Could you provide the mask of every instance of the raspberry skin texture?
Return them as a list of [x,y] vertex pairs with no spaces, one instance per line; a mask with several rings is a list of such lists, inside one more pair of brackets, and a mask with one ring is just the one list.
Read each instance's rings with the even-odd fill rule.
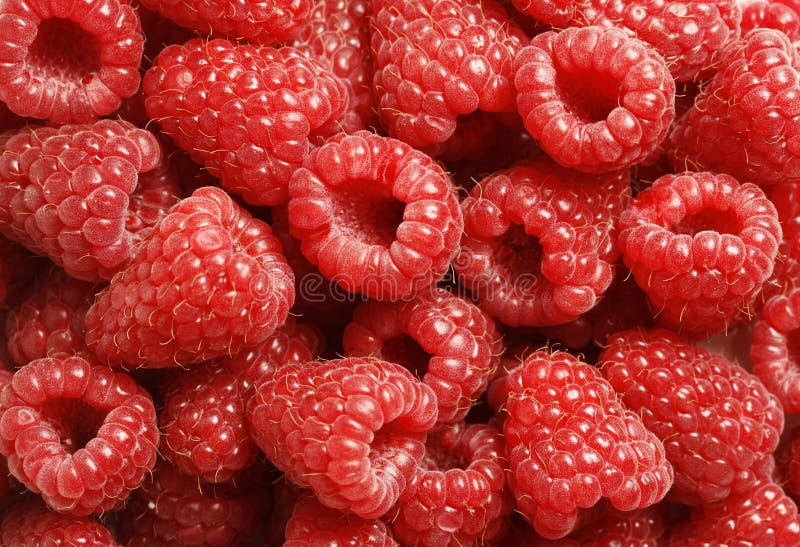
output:
[[578,542],[576,547],[607,547],[613,545],[623,545],[627,547],[656,547],[662,544],[665,533],[665,525],[660,509],[661,503],[643,510],[624,512],[608,509],[607,514],[599,519],[584,527],[570,537]]
[[587,173],[603,173],[623,169],[641,162],[654,152],[667,135],[675,114],[675,83],[663,58],[646,44],[618,29],[595,27],[576,28],[572,27],[559,32],[546,32],[537,36],[514,59],[514,79],[517,108],[528,131],[546,153],[562,166]]
[[345,514],[325,506],[312,496],[305,496],[298,500],[286,525],[286,536],[283,547],[313,547],[319,545],[328,545],[360,547],[393,547],[399,545],[383,522],[379,520],[365,520],[351,514]]
[[89,547],[114,547],[118,546],[110,531],[100,524],[89,518],[65,515],[50,511],[41,502],[27,501],[9,506],[4,510],[0,519],[0,544],[9,546],[28,547],[64,545],[79,545]]
[[620,218],[618,243],[626,266],[630,269],[637,283],[647,294],[658,322],[692,338],[703,338],[723,331],[741,309],[746,309],[757,292],[773,272],[782,232],[778,216],[774,206],[759,187],[751,183],[741,184],[729,175],[706,172],[664,175],[639,194]]
[[451,424],[463,420],[469,410],[486,389],[489,378],[496,368],[498,357],[503,351],[502,340],[493,320],[468,300],[442,289],[434,289],[429,293],[398,303],[370,301],[361,304],[354,312],[352,322],[345,327],[343,341],[345,355],[363,356],[368,355],[400,364],[420,377],[436,394],[438,406],[438,425]]
[[432,390],[399,365],[368,357],[350,357],[301,365],[291,364],[277,370],[272,377],[265,377],[255,388],[255,394],[248,403],[248,417],[253,437],[272,463],[298,485],[312,489],[318,500],[328,507],[370,519],[381,517],[395,504],[413,476],[423,456],[426,434],[435,425],[437,418],[436,398]]
[[576,8],[582,4],[575,0],[510,0],[516,10],[538,21],[554,27],[566,27],[575,17]]
[[0,394],[0,453],[7,458],[10,473],[30,490],[41,495],[50,508],[61,513],[82,516],[114,510],[122,506],[132,491],[138,488],[155,463],[159,436],[155,409],[150,395],[129,376],[91,363],[80,356],[62,358],[46,358],[33,361],[16,371],[11,381]]
[[625,331],[612,336],[598,360],[606,377],[629,407],[640,414],[646,427],[663,441],[667,456],[675,469],[675,481],[670,499],[691,505],[716,502],[730,495],[749,492],[760,480],[767,477],[773,467],[772,454],[776,449],[784,424],[784,414],[779,402],[756,377],[720,355],[694,345],[665,329]]
[[511,21],[503,8],[492,0],[423,0],[412,2],[405,0],[374,0],[372,4],[372,53],[375,65],[373,85],[379,115],[390,136],[416,147],[442,143],[455,133],[459,117],[477,112],[509,112],[514,110],[513,59],[527,40],[523,32]]
[[509,519],[514,507],[513,497],[507,488],[504,473],[505,465],[505,444],[501,432],[493,426],[482,424],[466,424],[462,422],[430,435],[426,444],[426,453],[417,471],[387,519],[395,536],[402,545],[446,545],[451,546],[496,544],[509,528]]
[[800,241],[800,181],[782,181],[768,189],[767,193],[770,199],[776,207],[783,231],[784,239],[788,241]]
[[120,0],[60,0],[53,2],[38,0],[17,0],[0,5],[0,99],[16,114],[50,121],[57,124],[88,123],[99,117],[113,113],[120,105],[121,99],[133,95],[141,83],[139,71],[143,49],[143,38],[138,17],[133,7]]
[[88,281],[108,280],[130,262],[135,248],[154,224],[177,200],[178,187],[175,172],[170,172],[155,134],[122,121],[100,120],[90,124],[55,127],[23,128],[7,141],[0,154],[0,232],[34,252],[48,257],[71,276]]
[[289,219],[292,235],[300,240],[302,253],[323,275],[351,293],[360,293],[373,299],[395,301],[421,293],[443,277],[456,253],[463,226],[462,216],[451,180],[438,164],[426,155],[397,140],[363,131],[352,135],[340,134],[310,153],[302,169],[295,172],[290,183]]
[[567,323],[594,307],[613,279],[613,263],[617,258],[615,227],[616,219],[630,200],[629,176],[626,171],[602,175],[588,175],[560,167],[545,156],[494,173],[481,181],[461,204],[465,222],[460,253],[453,264],[460,283],[476,298],[483,310],[507,326],[543,326]]
[[504,407],[505,419],[503,423],[509,467],[508,481],[517,501],[517,508],[538,533],[549,540],[564,537],[576,527],[582,510],[590,508],[606,497],[617,510],[628,511],[649,507],[664,498],[673,482],[673,470],[665,455],[661,441],[646,428],[639,416],[625,407],[597,369],[568,354],[539,351],[532,354],[518,367],[509,373],[506,382],[508,397]]
[[741,34],[745,35],[751,30],[758,28],[769,28],[781,31],[796,45],[800,43],[800,4],[794,0],[787,0],[783,1],[777,0],[757,0],[745,4],[742,8]]
[[140,246],[131,264],[114,278],[109,286],[99,293],[86,315],[86,344],[99,360],[114,367],[133,368],[159,368],[189,365],[225,355],[235,355],[243,348],[261,343],[284,322],[294,299],[294,282],[293,275],[282,254],[280,245],[266,223],[254,218],[219,188],[203,187],[175,205]]
[[144,77],[145,106],[149,115],[178,146],[188,152],[193,160],[207,169],[228,191],[239,194],[249,203],[259,205],[277,205],[288,199],[287,186],[293,172],[302,165],[314,142],[336,132],[348,106],[347,91],[339,78],[295,48],[285,47],[278,49],[245,44],[239,45],[220,39],[206,41],[199,38],[163,49]]

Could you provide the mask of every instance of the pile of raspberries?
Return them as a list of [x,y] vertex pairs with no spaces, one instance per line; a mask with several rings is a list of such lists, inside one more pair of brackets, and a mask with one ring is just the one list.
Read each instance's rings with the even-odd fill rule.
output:
[[0,0],[0,546],[579,546],[800,546],[800,0]]

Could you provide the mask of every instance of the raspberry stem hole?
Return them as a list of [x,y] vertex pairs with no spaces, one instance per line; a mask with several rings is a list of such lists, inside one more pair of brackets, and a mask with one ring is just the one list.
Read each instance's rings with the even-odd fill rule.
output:
[[402,221],[405,204],[391,195],[391,188],[370,180],[354,180],[346,182],[339,186],[333,194],[334,204],[333,215],[337,224],[344,230],[348,231],[351,236],[367,244],[379,245],[388,247],[394,240],[397,229]]
[[96,437],[99,429],[105,419],[107,412],[93,407],[80,399],[60,398],[45,402],[41,408],[40,413],[58,433],[61,439],[61,444],[66,448],[68,452],[73,453],[82,448],[92,439]]
[[383,359],[399,364],[413,373],[419,378],[422,378],[427,371],[427,367],[431,356],[424,350],[414,338],[404,333],[397,337],[385,341],[381,349],[381,355]]
[[738,235],[742,228],[740,223],[733,212],[729,210],[722,211],[718,210],[708,209],[687,216],[678,223],[673,229],[674,233],[685,234],[692,236],[701,231],[713,231],[723,234],[727,234]]
[[496,240],[496,245],[494,253],[494,258],[497,265],[503,268],[514,278],[539,273],[543,254],[543,250],[538,238],[527,234],[523,225],[512,224],[506,232]]
[[39,26],[36,38],[29,48],[28,64],[35,67],[47,67],[44,71],[50,74],[59,72],[63,78],[75,82],[83,82],[100,68],[99,47],[97,39],[74,22],[66,19],[58,18],[52,18],[43,21]]
[[619,106],[620,98],[619,82],[605,74],[577,73],[572,73],[565,71],[559,71],[556,81],[556,86],[563,102],[571,113],[579,120],[585,123],[592,123],[604,121],[612,111]]

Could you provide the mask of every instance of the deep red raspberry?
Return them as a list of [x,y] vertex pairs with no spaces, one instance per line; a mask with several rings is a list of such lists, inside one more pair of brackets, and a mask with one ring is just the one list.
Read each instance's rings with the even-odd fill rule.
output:
[[757,28],[769,28],[781,31],[796,45],[800,44],[800,3],[795,0],[756,0],[745,3],[742,7],[742,35],[746,35],[751,30]]
[[461,117],[480,111],[489,112],[514,111],[513,59],[527,39],[520,29],[512,23],[504,9],[493,0],[422,0],[411,2],[404,0],[372,0],[372,50],[375,66],[373,85],[380,116],[390,135],[416,147],[442,143],[454,133]]
[[554,27],[566,27],[574,18],[576,8],[582,4],[576,0],[511,0],[511,2],[516,9],[538,21],[545,23]]
[[616,219],[630,199],[629,174],[624,171],[599,176],[583,174],[560,167],[544,156],[495,173],[480,182],[462,203],[465,224],[460,253],[454,264],[460,282],[479,302],[482,309],[508,326],[527,325],[531,326],[554,325],[569,322],[593,307],[602,293],[609,287],[613,277],[612,263],[617,258],[615,228]]
[[135,247],[147,234],[152,226],[177,199],[179,188],[174,175],[164,163],[161,147],[154,134],[123,121],[101,120],[92,124],[55,127],[23,128],[7,141],[0,155],[0,231],[35,252],[49,257],[74,277],[90,281],[109,279],[131,260]]
[[666,528],[660,509],[662,504],[658,504],[649,508],[637,511],[623,512],[609,509],[606,515],[582,528],[570,537],[581,547],[607,547],[612,546],[641,547],[656,547],[661,544]]
[[139,69],[143,50],[143,38],[138,17],[133,7],[121,0],[57,0],[49,3],[39,0],[18,0],[0,5],[0,98],[15,114],[49,120],[56,123],[86,123],[115,111],[123,98],[134,94],[140,83]]
[[444,275],[457,251],[463,225],[462,216],[451,180],[441,167],[427,156],[400,141],[364,131],[350,135],[342,134],[333,138],[308,156],[304,168],[294,173],[290,185],[289,219],[293,236],[301,240],[303,253],[309,261],[318,266],[321,273],[350,292],[359,292],[374,299],[395,301],[425,291]]
[[650,155],[667,135],[675,113],[675,83],[663,58],[649,46],[617,29],[596,27],[576,28],[572,27],[559,32],[548,32],[538,35],[514,59],[517,108],[527,129],[545,152],[561,165],[584,172],[597,173],[609,172],[629,167],[642,161]]
[[438,425],[454,423],[463,420],[470,408],[486,389],[489,378],[496,368],[498,358],[502,351],[502,341],[493,320],[468,300],[442,289],[434,289],[429,293],[398,303],[370,301],[362,304],[355,310],[352,322],[344,329],[343,344],[346,355],[370,355],[399,364],[413,372],[432,388],[437,397],[438,409]]
[[630,269],[638,285],[646,292],[659,322],[689,336],[701,338],[723,331],[740,309],[746,308],[764,282],[772,275],[782,233],[776,210],[760,188],[751,183],[741,184],[731,176],[722,174],[688,173],[662,176],[634,199],[631,205],[620,217],[620,231],[618,241],[625,265]]
[[345,514],[325,506],[312,496],[306,496],[297,501],[286,527],[284,547],[311,547],[319,545],[328,545],[362,547],[389,547],[398,545],[384,523],[379,520],[365,520],[351,514]]
[[83,358],[75,357],[39,359],[17,370],[9,385],[0,393],[0,451],[7,459],[10,473],[32,491],[41,494],[47,504],[56,511],[78,516],[100,513],[120,507],[132,491],[140,486],[145,476],[154,467],[159,439],[155,409],[150,395],[126,374],[112,371],[105,367],[94,365]]
[[0,519],[0,545],[13,546],[52,546],[69,545],[91,547],[117,547],[117,543],[108,529],[90,518],[65,515],[53,512],[39,502],[28,501],[10,506],[4,510]]
[[45,264],[41,264],[24,248],[9,241],[4,237],[0,235],[0,310],[16,305],[26,294],[26,287],[37,270],[41,267],[48,267],[50,262],[45,260]]
[[408,484],[423,456],[426,433],[436,424],[437,410],[435,395],[431,389],[414,378],[410,372],[398,365],[372,358],[350,358],[283,367],[257,385],[255,395],[248,403],[248,416],[253,436],[272,463],[299,485],[310,488],[322,503],[335,509],[351,512],[365,519],[379,518],[392,507]]
[[779,182],[768,190],[768,195],[770,199],[776,207],[783,231],[784,239],[793,241],[800,240],[800,181],[789,180]]
[[759,480],[769,476],[773,466],[772,456],[783,428],[784,416],[779,402],[756,377],[720,355],[691,344],[665,329],[623,331],[610,338],[606,348],[599,358],[605,375],[629,407],[641,415],[645,425],[663,441],[669,461],[674,465],[676,476],[671,495],[676,501],[689,504],[709,503],[723,499],[729,495],[749,492]]
[[221,355],[235,355],[243,348],[261,343],[284,322],[294,299],[294,277],[281,252],[280,246],[266,223],[254,218],[220,189],[206,186],[175,205],[138,249],[132,263],[113,279],[109,287],[99,293],[86,316],[86,344],[103,363],[130,368],[163,368],[201,362]]
[[212,175],[219,177],[223,186],[253,204],[275,205],[287,200],[287,184],[292,174],[303,162],[311,146],[310,139],[320,138],[336,132],[348,105],[347,93],[339,78],[292,47],[276,49],[245,44],[237,45],[227,41],[194,39],[182,45],[174,45],[163,49],[144,78],[145,105],[148,113],[179,146],[190,153],[192,159],[206,167]]
[[464,545],[493,544],[502,538],[509,526],[509,518],[514,506],[513,497],[507,488],[504,473],[505,465],[505,444],[501,432],[490,425],[460,423],[430,435],[426,444],[425,457],[394,508],[387,517],[395,537],[404,545]]
[[510,468],[508,480],[517,500],[517,508],[542,536],[553,539],[565,536],[575,528],[581,511],[594,506],[604,497],[617,509],[628,512],[655,504],[666,495],[673,482],[673,470],[664,453],[664,447],[657,437],[646,429],[640,417],[626,408],[597,369],[565,353],[536,352],[528,357],[523,364],[509,373],[507,380],[508,399],[505,405],[506,418],[503,425]]

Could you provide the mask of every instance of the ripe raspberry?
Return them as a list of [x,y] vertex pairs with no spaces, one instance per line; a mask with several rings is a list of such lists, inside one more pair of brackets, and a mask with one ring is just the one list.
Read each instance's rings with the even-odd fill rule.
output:
[[490,112],[509,112],[514,110],[514,97],[512,61],[527,40],[523,32],[511,22],[505,10],[493,0],[422,0],[411,2],[404,0],[373,0],[372,5],[372,50],[375,67],[373,86],[380,116],[390,135],[415,147],[443,143],[454,133],[460,118],[479,111]]
[[466,545],[491,544],[502,538],[509,526],[509,518],[514,506],[513,497],[506,487],[504,473],[505,465],[505,443],[500,431],[489,425],[477,424],[467,425],[462,422],[429,436],[425,450],[425,457],[388,518],[395,537],[404,545]]
[[770,29],[757,29],[729,45],[720,54],[720,70],[704,88],[691,109],[677,121],[670,137],[669,157],[675,169],[698,171],[709,170],[727,173],[740,180],[768,186],[784,180],[796,180],[800,175],[800,128],[796,97],[800,94],[798,78],[800,55],[783,32]]
[[254,204],[275,205],[287,200],[287,184],[292,174],[303,162],[311,146],[310,139],[322,138],[337,131],[348,104],[347,93],[340,79],[296,49],[288,47],[277,49],[247,45],[235,45],[225,40],[194,39],[182,45],[169,46],[161,52],[144,78],[145,106],[150,117],[158,122],[164,132],[221,182],[228,191],[241,194],[246,201]]
[[252,216],[218,188],[206,187],[175,205],[139,248],[131,264],[113,279],[109,287],[99,293],[86,316],[86,344],[102,362],[115,366],[154,368],[178,366],[201,362],[221,355],[235,355],[243,348],[261,343],[284,322],[294,299],[293,276],[268,225]]
[[671,496],[677,501],[693,505],[721,500],[729,495],[749,492],[758,481],[768,476],[773,465],[772,454],[777,446],[784,422],[783,412],[777,399],[752,375],[720,355],[689,343],[665,329],[654,329],[649,331],[631,330],[612,336],[599,359],[605,375],[629,407],[641,415],[645,425],[663,441],[668,459],[674,465],[676,477]]
[[781,31],[797,46],[800,41],[800,3],[795,0],[756,0],[743,4],[742,9],[741,35],[745,35],[751,30],[757,28],[769,28]]
[[44,546],[77,545],[89,547],[114,547],[118,546],[110,531],[100,524],[89,518],[65,515],[50,511],[40,502],[29,501],[11,505],[4,510],[0,519],[0,545],[11,546]]
[[704,172],[662,176],[634,199],[631,205],[621,216],[618,242],[625,264],[631,271],[637,283],[647,294],[659,322],[692,337],[702,338],[723,331],[740,309],[746,308],[758,290],[772,273],[782,234],[776,210],[760,188],[751,183],[740,184],[732,176]]
[[55,127],[24,128],[8,140],[0,155],[0,230],[8,237],[23,244],[34,252],[48,256],[71,276],[88,281],[107,280],[128,264],[137,245],[177,199],[178,186],[174,176],[170,176],[159,143],[153,134],[123,121],[101,120],[92,124]]
[[431,389],[414,378],[412,374],[398,365],[372,358],[351,357],[302,365],[289,364],[256,385],[256,394],[248,403],[248,417],[254,438],[270,460],[294,482],[310,489],[324,505],[368,519],[380,517],[394,505],[410,480],[423,456],[426,433],[436,424],[437,410],[435,395]]
[[800,181],[788,180],[781,181],[767,190],[770,199],[776,207],[783,231],[784,239],[792,241],[796,240],[800,240]]
[[508,399],[505,406],[506,417],[503,425],[510,467],[509,484],[517,499],[517,508],[542,536],[551,540],[565,536],[575,528],[581,511],[594,506],[604,497],[615,507],[623,512],[652,506],[665,496],[673,481],[673,470],[665,456],[663,444],[644,425],[638,415],[626,409],[618,399],[611,386],[596,369],[565,353],[540,352],[532,354],[507,376]]
[[576,8],[582,4],[576,0],[510,0],[514,7],[521,12],[539,21],[555,27],[566,27],[574,19]]
[[497,358],[502,352],[502,341],[493,320],[472,303],[443,289],[434,289],[429,293],[398,303],[369,301],[356,308],[352,322],[345,328],[343,339],[344,354],[359,356],[368,355],[399,364],[413,372],[435,392],[438,405],[438,425],[455,423],[463,419],[476,400],[486,389],[490,377],[497,365]]
[[129,376],[92,364],[84,358],[83,357],[46,358],[33,361],[16,371],[10,383],[0,394],[0,451],[7,459],[10,473],[32,491],[40,494],[51,508],[62,513],[83,516],[115,509],[122,505],[132,491],[138,488],[155,463],[158,433],[155,409],[150,395]]
[[612,263],[617,257],[614,227],[616,219],[629,200],[630,194],[628,172],[618,172],[600,176],[582,174],[560,167],[547,158],[541,157],[495,173],[479,183],[462,203],[465,225],[460,254],[454,264],[460,282],[479,302],[482,309],[505,324],[511,326],[525,325],[536,326],[561,324],[571,321],[594,306],[613,279]]
[[572,27],[559,32],[548,32],[538,35],[514,59],[517,108],[527,129],[544,151],[558,163],[566,167],[589,173],[604,173],[626,168],[641,162],[653,152],[667,135],[675,113],[675,83],[663,58],[646,44],[617,29],[596,27],[576,28]]
[[143,50],[143,38],[138,17],[133,7],[120,0],[89,0],[82,2],[74,0],[60,0],[45,3],[38,0],[17,0],[0,4],[0,39],[3,45],[0,55],[0,99],[17,115],[49,120],[55,123],[86,123],[115,111],[123,98],[134,94],[140,83],[139,69]]
[[303,253],[309,261],[318,266],[321,273],[350,292],[359,292],[374,299],[395,301],[425,291],[444,275],[457,251],[463,224],[462,217],[451,181],[442,168],[427,156],[400,141],[363,131],[350,135],[340,134],[309,155],[303,168],[294,173],[290,185],[289,219],[293,236],[301,240]]
[[662,504],[658,504],[649,508],[631,512],[621,512],[610,508],[606,515],[584,527],[571,536],[580,547],[607,547],[612,546],[641,547],[655,547],[661,543],[666,530],[660,509]]
[[326,507],[313,497],[307,496],[297,501],[286,527],[284,547],[310,547],[321,545],[372,547],[388,547],[398,545],[384,523],[379,520],[367,520]]

